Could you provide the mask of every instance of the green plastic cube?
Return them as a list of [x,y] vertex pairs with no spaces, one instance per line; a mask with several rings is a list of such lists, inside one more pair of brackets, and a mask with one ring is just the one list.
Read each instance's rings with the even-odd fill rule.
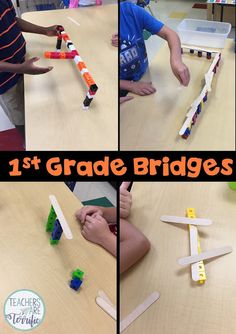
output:
[[57,245],[59,241],[60,240],[54,240],[50,238],[50,244],[53,245]]
[[83,280],[84,272],[79,269],[77,269],[72,272],[72,276],[73,280],[75,278],[79,278],[77,279]]

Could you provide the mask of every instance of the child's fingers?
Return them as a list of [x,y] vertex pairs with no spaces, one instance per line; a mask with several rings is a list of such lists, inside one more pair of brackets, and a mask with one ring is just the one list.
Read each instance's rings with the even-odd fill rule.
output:
[[127,194],[126,193],[124,194],[120,194],[120,202],[129,203],[133,202],[132,201],[132,197],[131,194],[127,191],[126,190]]
[[84,216],[83,218],[84,212],[84,208],[83,208],[79,210],[75,213],[76,218],[81,222],[79,223],[82,223],[83,225],[84,221]]
[[91,216],[93,216],[94,213],[98,212],[102,214],[102,211],[97,209],[96,207],[86,206],[81,210],[81,222],[84,223],[86,219],[86,217],[90,215]]
[[155,86],[154,88],[152,85],[152,84],[151,82],[147,88],[150,93],[152,93],[156,92]]
[[102,211],[100,210],[98,210],[94,212],[93,213],[91,216],[91,217],[96,218],[97,216],[101,216],[102,218]]
[[99,222],[106,222],[107,224],[107,222],[101,215],[97,215],[96,218]]
[[179,78],[180,76],[180,81],[182,84],[182,85],[186,86],[187,84],[187,78],[185,72],[181,73],[180,72]]
[[129,197],[131,197],[129,192],[126,190],[122,190],[121,189],[122,193],[120,191],[120,201],[125,202],[130,201],[131,203],[131,198]]
[[128,189],[131,182],[122,182],[121,186],[119,187],[122,189],[127,190]]
[[130,203],[125,202],[121,202],[120,200],[120,208],[125,208],[130,207]]
[[94,218],[91,216],[87,215],[86,217],[85,224],[86,226],[86,223],[90,223],[94,222]]
[[175,73],[176,78],[177,78],[181,85],[183,85],[183,80],[181,74],[177,72],[178,73]]
[[85,208],[83,208],[81,212],[81,223],[83,223],[84,224],[86,219],[87,213],[87,209]]
[[80,220],[81,210],[77,210],[75,213],[75,217]]
[[137,94],[141,96],[145,96],[146,95],[144,91],[142,90]]
[[97,212],[95,212],[91,217],[95,219],[100,220],[100,218],[103,218],[100,216],[102,215]]
[[146,95],[150,95],[154,93],[153,92],[151,89],[147,88],[145,90],[144,88],[142,92]]
[[188,86],[190,79],[190,74],[188,68],[185,68],[184,71],[179,72],[178,75],[180,83],[184,85],[184,86]]
[[150,84],[147,85],[142,88],[142,92],[146,95],[148,95],[152,94],[156,92],[156,89]]
[[88,232],[89,232],[87,227],[85,225],[81,232],[82,235],[87,239]]
[[85,223],[82,230],[85,234],[86,233],[88,232],[88,227]]
[[50,72],[53,68],[52,66],[44,67],[40,67],[34,66],[33,71],[32,73],[36,75],[39,74],[37,75],[44,74]]
[[190,81],[190,73],[188,67],[186,70],[186,85],[188,85]]

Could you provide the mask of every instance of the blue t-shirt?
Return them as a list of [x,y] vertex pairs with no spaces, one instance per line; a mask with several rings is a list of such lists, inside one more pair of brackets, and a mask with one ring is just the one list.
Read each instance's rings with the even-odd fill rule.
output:
[[[0,61],[7,62],[14,64],[18,64],[23,62],[25,57],[26,49],[25,45],[26,43],[16,19],[16,13],[13,5],[11,0],[0,0]],[[17,83],[19,79],[22,75],[14,73],[0,72],[0,95],[3,94]]]
[[146,71],[148,66],[148,61],[144,38],[143,37],[143,31],[144,29],[148,31],[152,34],[157,34],[162,28],[164,24],[153,17],[147,12],[142,8],[134,4],[127,2],[122,2],[120,5],[120,79],[125,80],[129,80],[138,81],[143,75]]

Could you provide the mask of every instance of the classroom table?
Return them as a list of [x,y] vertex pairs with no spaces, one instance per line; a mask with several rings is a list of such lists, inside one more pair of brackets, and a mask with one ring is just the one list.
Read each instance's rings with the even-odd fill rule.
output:
[[[49,26],[59,24],[63,26],[77,49],[98,86],[98,90],[88,112],[81,108],[87,92],[87,87],[73,60],[56,60],[44,58],[44,51],[55,51],[56,45],[56,38],[32,34],[25,34],[27,45],[27,58],[38,56],[42,59],[36,63],[40,66],[54,66],[53,70],[47,74],[34,76],[25,74],[25,98],[26,150],[116,150],[118,139],[118,80],[118,54],[117,49],[111,45],[111,35],[117,32],[118,16],[117,5],[106,5],[102,6],[94,6],[83,8],[24,13],[22,18],[38,25]],[[67,51],[64,41],[63,43],[63,51]]]
[[[8,296],[15,291],[21,289],[27,289],[35,291],[44,300],[46,311],[45,318],[41,325],[33,331],[38,334],[51,334],[55,333],[62,334],[68,333],[73,334],[80,332],[84,334],[97,333],[98,328],[101,333],[115,334],[116,322],[102,310],[95,302],[98,290],[103,290],[115,305],[116,301],[116,261],[109,253],[99,246],[89,242],[82,237],[79,224],[76,220],[74,214],[76,210],[83,206],[64,183],[27,183],[0,183],[0,213],[1,227],[0,238],[1,268],[0,307],[2,311],[0,315],[1,332],[8,334],[17,332],[3,318],[3,305]],[[45,232],[45,227],[50,207],[50,202],[48,197],[51,193],[55,195],[73,233],[73,239],[68,241],[63,234],[57,246],[50,245],[50,233]],[[69,287],[71,272],[77,268],[85,272],[83,284],[77,293]]]
[[[173,182],[153,183],[141,183],[134,183],[132,190],[133,204],[129,220],[147,236],[151,243],[151,250],[142,260],[121,277],[121,319],[123,319],[149,296],[152,292],[158,291],[161,297],[144,313],[122,333],[129,334],[154,334],[158,333],[165,334],[184,334],[188,333],[195,334],[234,334],[236,326],[235,310],[236,306],[236,228],[235,221],[236,191],[231,190],[226,183],[206,183],[202,182],[194,183],[189,182],[183,183]],[[185,216],[187,207],[194,207],[198,218],[211,218],[213,222],[212,226],[198,228],[202,251],[225,246],[233,246],[233,253],[209,261],[204,261],[206,270],[207,280],[201,285],[191,280],[190,266],[182,267],[177,262],[178,258],[190,255],[188,226],[160,222],[160,215],[168,215]]]
[[222,55],[222,59],[216,75],[213,79],[211,91],[201,113],[192,129],[191,133],[187,140],[179,136],[179,132],[192,103],[196,99],[204,85],[204,75],[209,69],[212,60],[207,60],[204,56],[200,58],[196,54],[184,53],[183,58],[184,63],[190,68],[191,80],[187,88],[180,85],[178,81],[172,73],[169,62],[169,52],[167,44],[164,45],[150,64],[150,71],[145,74],[141,81],[151,81],[158,91],[156,93],[145,97],[134,95],[134,99],[121,105],[120,124],[121,150],[184,150],[188,151],[195,150],[235,150],[235,80],[234,76],[235,70],[235,61],[234,44],[233,40],[228,39],[225,48],[221,49]]

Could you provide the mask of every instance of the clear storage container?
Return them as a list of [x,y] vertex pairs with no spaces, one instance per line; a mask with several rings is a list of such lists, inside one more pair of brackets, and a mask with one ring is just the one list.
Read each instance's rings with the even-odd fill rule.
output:
[[186,44],[190,45],[210,47],[217,48],[224,48],[225,43],[228,35],[231,29],[231,23],[213,21],[190,19],[184,19],[177,28],[182,44]]

